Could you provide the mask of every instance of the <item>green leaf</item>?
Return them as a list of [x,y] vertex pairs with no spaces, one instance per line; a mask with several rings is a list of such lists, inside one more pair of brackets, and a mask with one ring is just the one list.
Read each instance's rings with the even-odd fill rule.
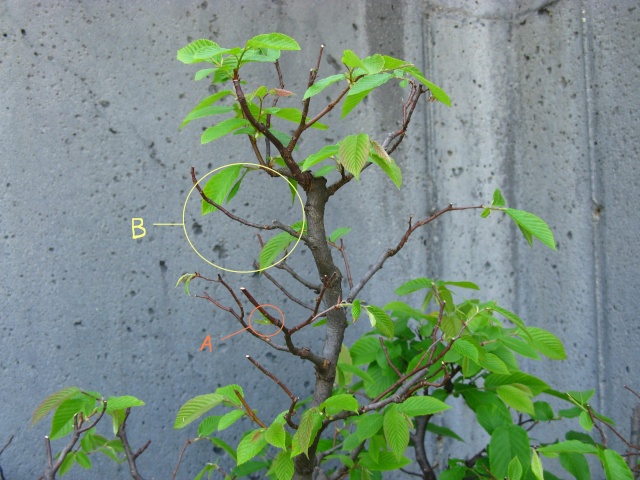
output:
[[73,452],[69,452],[69,453],[63,461],[58,471],[61,477],[62,476],[68,472],[71,468],[73,465],[75,461],[75,455]]
[[535,349],[530,345],[524,341],[514,337],[504,336],[497,340],[508,348],[522,356],[534,359],[539,360],[540,358]]
[[440,437],[447,437],[452,438],[461,442],[464,442],[464,439],[462,438],[452,430],[446,427],[441,426],[436,424],[430,421],[427,426],[427,431],[428,431]]
[[384,65],[384,70],[394,70],[402,67],[411,66],[412,64],[403,60],[392,57],[391,56],[383,55]]
[[[302,117],[302,113],[299,109],[293,108],[276,108],[272,113],[270,108],[264,111],[267,113],[271,113],[275,116],[289,121],[294,122],[300,124]],[[311,127],[312,128],[323,130],[327,130],[328,126],[319,122],[315,122]]]
[[385,66],[385,59],[379,54],[375,54],[362,60],[363,65],[365,69],[370,74],[376,74],[383,70]]
[[334,415],[342,411],[358,412],[358,402],[352,394],[340,394],[338,395],[333,395],[323,402],[318,407],[319,410],[326,409],[329,415]]
[[395,292],[396,295],[406,295],[422,289],[431,289],[434,283],[433,279],[425,278],[418,278],[409,281],[405,283],[396,289]]
[[452,102],[446,92],[436,85],[426,79],[422,73],[414,66],[406,66],[401,68],[403,70],[411,75],[426,86],[429,90],[432,96],[441,102],[450,107]]
[[571,390],[567,391],[567,395],[576,402],[581,405],[586,405],[595,393],[595,389],[591,389],[584,391],[573,391]]
[[347,96],[343,104],[341,115],[341,118],[344,118],[372,91],[370,90],[365,91]]
[[533,450],[531,460],[531,470],[536,479],[537,480],[544,480],[544,472],[543,468],[542,463],[536,450]]
[[502,385],[497,388],[496,392],[500,398],[508,405],[518,411],[526,413],[530,415],[535,415],[535,410],[529,393],[523,389],[515,385]]
[[388,408],[384,414],[383,423],[383,428],[386,441],[389,448],[397,460],[400,460],[408,446],[410,437],[409,430],[409,426],[405,417],[402,413],[393,408]]
[[356,341],[349,350],[353,361],[353,365],[363,365],[375,361],[378,353],[381,349],[380,343],[375,336],[363,336]]
[[247,47],[258,48],[264,48],[278,50],[300,50],[300,47],[294,39],[284,34],[283,33],[273,33],[257,35],[247,42]]
[[217,429],[221,416],[208,416],[201,421],[198,427],[198,437],[206,437],[210,435]]
[[520,480],[522,476],[523,472],[522,466],[520,462],[517,457],[513,457],[511,461],[508,466],[508,476],[509,480]]
[[112,412],[116,410],[124,409],[132,407],[141,406],[145,405],[145,402],[135,397],[131,396],[112,397],[107,398],[107,406],[106,411],[107,413]]
[[210,394],[200,395],[189,400],[181,407],[176,417],[173,429],[179,429],[183,428],[195,420],[214,407],[220,404],[224,400],[224,396],[219,394],[214,393]]
[[359,79],[356,83],[352,84],[347,97],[359,94],[365,92],[369,92],[374,89],[384,84],[389,81],[392,77],[392,75],[388,73],[378,73],[371,75],[367,75]]
[[273,470],[276,476],[276,480],[292,480],[294,473],[294,466],[293,461],[290,457],[290,453],[284,450],[279,452],[273,464]]
[[369,317],[372,327],[376,327],[382,334],[391,339],[393,339],[394,333],[394,327],[393,322],[389,316],[379,307],[372,305],[367,305],[363,307]]
[[279,256],[286,250],[290,243],[297,239],[285,231],[268,240],[265,244],[260,254],[259,262],[260,264],[260,270],[265,269],[272,265]]
[[484,208],[481,214],[481,218],[486,218],[490,215],[491,211],[489,208]]
[[475,283],[468,281],[445,281],[447,282],[442,282],[442,285],[448,285],[455,286],[461,288],[476,290],[480,290],[480,289]]
[[[226,197],[227,199],[242,168],[242,164],[225,167],[211,177],[206,183],[203,189],[204,194],[212,201],[219,205],[223,203]],[[208,214],[217,210],[217,208],[209,203],[202,199],[201,204],[203,216]]]
[[529,327],[527,330],[534,340],[533,345],[536,349],[539,352],[551,359],[558,360],[566,359],[566,354],[561,341],[553,334],[543,329],[536,327]]
[[493,373],[505,374],[506,375],[511,373],[504,362],[500,359],[495,354],[491,353],[486,353],[484,357],[485,358],[479,357],[478,364]]
[[305,100],[319,93],[326,88],[334,83],[338,82],[345,79],[345,74],[337,74],[322,79],[317,81],[310,87],[306,91],[302,99]]
[[341,237],[348,233],[353,229],[351,228],[346,227],[342,227],[333,231],[330,236],[329,239],[332,243],[334,243]]
[[557,454],[562,453],[596,454],[599,452],[598,448],[594,445],[577,440],[568,440],[566,441],[560,442],[553,444],[540,447],[537,450],[546,456],[552,458],[557,457]]
[[275,420],[268,428],[265,433],[265,439],[267,442],[275,447],[284,449],[286,446],[286,434],[283,422]]
[[361,59],[351,50],[344,50],[343,53],[342,61],[345,66],[352,68],[358,68],[356,67],[362,68],[366,70],[365,66]]
[[233,410],[227,413],[221,417],[218,423],[218,431],[221,431],[225,429],[234,424],[234,423],[245,415],[245,411],[239,409],[237,410]]
[[49,436],[52,439],[57,439],[62,437],[71,431],[71,423],[74,416],[79,413],[83,412],[85,404],[85,399],[77,397],[73,397],[66,400],[60,404],[53,415],[51,429]]
[[303,163],[301,167],[302,172],[307,170],[316,164],[328,158],[337,154],[340,148],[337,144],[335,145],[328,145],[324,147],[320,150],[314,154],[309,156]]
[[177,59],[183,63],[186,64],[196,63],[203,60],[194,60],[194,54],[199,50],[204,47],[211,46],[217,46],[217,44],[207,39],[200,39],[192,42],[178,51],[177,54]]
[[35,410],[31,420],[31,426],[32,426],[46,416],[48,413],[56,408],[65,401],[81,392],[80,388],[73,386],[75,387],[68,387],[58,391],[46,397]]
[[579,422],[583,429],[587,431],[591,431],[594,425],[592,420],[591,417],[587,411],[582,411],[580,414],[579,418]]
[[491,436],[489,447],[489,454],[491,473],[498,478],[502,478],[507,476],[510,462],[514,458],[518,458],[521,465],[530,465],[530,459],[529,439],[526,431],[521,427],[514,425],[510,425],[496,428]]
[[358,319],[361,313],[361,304],[360,300],[354,300],[351,310],[353,320],[354,324]]
[[369,136],[366,134],[359,134],[345,137],[340,143],[339,152],[339,161],[349,173],[353,174],[357,180],[361,171],[368,159],[370,150],[370,145]]
[[337,367],[341,368],[344,372],[355,375],[366,381],[373,382],[372,377],[366,372],[353,365],[345,363],[339,362]]
[[505,208],[503,211],[512,218],[519,227],[524,231],[528,232],[539,240],[544,244],[553,250],[556,250],[555,240],[554,239],[553,234],[546,223],[541,219],[535,215],[525,211],[508,208]]
[[577,480],[589,480],[591,479],[589,466],[584,454],[576,453],[560,453],[559,459],[561,466]]
[[87,469],[91,469],[92,465],[91,461],[89,457],[85,452],[80,450],[75,453],[75,461],[83,468]]
[[232,459],[236,460],[237,458],[236,450],[232,448],[229,444],[220,439],[215,437],[211,437],[210,440],[212,444],[216,447],[218,447],[225,451]]
[[187,115],[178,129],[181,129],[193,120],[206,117],[208,116],[222,114],[230,112],[234,110],[234,107],[229,105],[212,105],[194,110]]
[[606,449],[599,452],[599,457],[601,461],[607,480],[633,480],[633,475],[622,456],[615,451],[610,449]]
[[238,445],[237,450],[237,459],[236,461],[238,466],[250,460],[258,454],[267,443],[264,437],[264,429],[257,429],[250,432],[245,436],[243,438]]
[[[376,152],[370,152],[369,160],[379,166],[383,170],[396,186],[400,190],[402,183],[402,173],[400,169],[392,158],[387,155],[385,156],[390,160],[386,160],[375,153],[378,153],[376,148],[377,142],[372,142],[372,147],[373,145]],[[381,147],[379,148],[384,151]]]
[[207,128],[201,137],[201,144],[205,144],[222,137],[243,126],[249,125],[249,121],[243,118],[230,118],[219,123],[214,126]]
[[532,395],[535,396],[545,391],[550,388],[548,384],[535,376],[522,372],[517,372],[509,375],[492,374],[488,375],[485,379],[484,387],[487,389],[492,389],[502,385],[506,385],[521,384],[526,386],[530,390]]
[[493,198],[491,204],[492,206],[497,207],[501,207],[505,206],[506,203],[499,189],[494,190]]
[[308,456],[308,449],[316,434],[321,424],[321,417],[318,412],[317,408],[311,408],[305,412],[302,416],[296,436],[300,447],[301,452]]
[[426,415],[430,415],[452,408],[440,400],[430,396],[412,396],[397,406],[397,411],[404,413],[409,417]]
[[512,425],[513,421],[510,412],[504,405],[501,408],[494,404],[482,404],[477,407],[476,416],[479,424],[491,435],[496,428],[506,426]]
[[194,77],[194,81],[198,81],[208,76],[212,73],[213,73],[218,69],[216,68],[208,68],[206,69],[202,69],[197,71]]
[[382,414],[375,412],[365,414],[357,423],[356,433],[360,442],[363,442],[367,439],[375,435],[379,432],[383,425],[383,420],[384,416]]
[[221,55],[228,53],[239,53],[238,49],[230,49],[222,47],[214,43],[213,45],[209,45],[203,46],[199,48],[194,52],[193,57],[193,63],[203,61],[213,61],[215,64],[220,65],[220,61],[222,60]]

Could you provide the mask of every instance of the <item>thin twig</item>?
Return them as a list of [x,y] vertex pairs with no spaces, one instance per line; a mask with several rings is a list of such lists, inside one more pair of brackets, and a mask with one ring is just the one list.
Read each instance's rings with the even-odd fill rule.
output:
[[464,210],[486,208],[482,205],[478,206],[460,207],[454,207],[451,203],[449,206],[438,211],[429,217],[413,225],[409,221],[409,226],[403,237],[395,247],[386,250],[379,259],[361,279],[350,292],[346,300],[347,303],[351,303],[362,289],[373,276],[376,273],[382,268],[387,259],[397,254],[404,246],[413,232],[419,228],[433,221],[445,213],[452,211],[462,211]]
[[345,266],[347,277],[348,282],[350,289],[353,289],[353,282],[350,269],[349,263],[347,259],[344,244],[342,239],[340,239],[340,245],[339,249],[342,255]]
[[399,378],[403,376],[401,373],[393,363],[390,358],[388,352],[386,345],[385,345],[383,337],[379,337],[379,341],[382,348],[388,364],[394,371]]
[[[306,304],[292,295],[288,290],[281,285],[269,274],[264,270],[260,273],[268,279],[279,289],[290,299],[296,303],[300,305],[306,309],[313,311],[313,307],[311,307]],[[257,269],[260,266],[255,263],[253,267]]]
[[637,393],[632,389],[626,385],[624,385],[624,388],[631,392],[633,394],[639,399],[640,399],[640,395]]
[[239,391],[234,389],[234,392],[244,407],[245,411],[252,421],[253,421],[263,428],[267,428],[267,426],[259,419],[255,413],[250,407]]
[[315,284],[303,278],[298,274],[288,265],[286,261],[283,261],[275,265],[275,269],[276,268],[283,270],[290,274],[294,279],[310,290],[314,291],[316,293],[320,293],[322,286],[319,284]]
[[175,480],[181,461],[185,451],[188,446],[192,443],[192,439],[187,438],[183,447],[180,452],[177,464],[172,475],[171,480]]
[[0,451],[0,457],[5,450],[11,443],[14,438],[14,435],[11,435],[6,443]]
[[[130,407],[125,410],[125,416],[117,431],[116,435],[121,441],[127,461],[129,468],[129,472],[134,480],[145,480],[139,473],[137,469],[136,460],[137,456],[142,453],[143,449],[136,454],[132,452],[126,433],[126,422],[130,413],[131,409]],[[145,447],[149,445],[150,440]]]
[[[279,88],[284,90],[284,82],[282,72],[280,68],[279,60],[275,60],[274,65],[278,76],[279,84]],[[265,141],[266,157],[268,162],[271,166],[271,143],[265,135]],[[271,114],[267,114],[266,121],[266,125],[267,129],[271,129]],[[272,108],[276,107],[279,99],[279,95],[274,95],[274,99],[272,103]]]

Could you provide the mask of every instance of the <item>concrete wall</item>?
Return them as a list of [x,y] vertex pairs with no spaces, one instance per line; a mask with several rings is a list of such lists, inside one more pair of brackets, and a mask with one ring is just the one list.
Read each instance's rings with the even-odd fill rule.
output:
[[[453,97],[453,109],[434,103],[418,110],[408,138],[395,156],[404,169],[407,188],[397,193],[381,175],[368,173],[360,184],[338,195],[328,219],[330,227],[349,226],[355,230],[346,238],[355,278],[374,260],[359,252],[379,252],[398,238],[410,213],[419,217],[452,201],[458,205],[486,202],[495,187],[501,187],[510,206],[530,210],[547,220],[556,235],[558,253],[527,244],[505,219],[463,213],[446,217],[414,239],[401,256],[392,260],[363,294],[381,305],[403,278],[426,275],[476,281],[487,298],[494,297],[532,323],[550,329],[564,340],[570,360],[562,363],[545,362],[531,367],[556,387],[599,388],[593,405],[617,420],[624,435],[635,399],[622,385],[639,388],[639,251],[638,90],[640,9],[634,1],[533,1],[349,2],[239,1],[129,2],[0,0],[0,169],[0,333],[0,446],[16,435],[0,460],[7,479],[34,478],[43,468],[46,421],[30,430],[28,423],[33,410],[48,393],[72,384],[111,395],[134,394],[148,403],[130,419],[132,444],[154,440],[139,465],[147,477],[168,478],[188,432],[171,430],[177,407],[188,398],[238,381],[266,417],[281,410],[286,398],[243,359],[249,353],[271,370],[292,379],[301,398],[312,392],[311,367],[265,350],[261,343],[242,333],[215,345],[212,353],[198,351],[205,334],[217,339],[237,330],[228,315],[172,287],[182,273],[196,270],[212,276],[217,272],[193,254],[179,228],[150,226],[154,222],[179,222],[182,205],[191,186],[188,174],[191,164],[201,173],[222,165],[251,158],[247,147],[231,138],[200,147],[201,121],[178,131],[180,120],[206,93],[206,84],[192,82],[194,70],[175,61],[175,52],[194,38],[209,38],[233,46],[258,33],[282,31],[299,40],[303,52],[282,54],[286,88],[301,92],[320,43],[327,45],[321,75],[336,74],[343,48],[365,54],[380,52],[412,60]],[[319,134],[301,143],[300,159],[348,132],[366,131],[380,139],[397,124],[401,92],[392,90],[373,96],[343,127]],[[256,249],[254,236],[211,229],[198,236],[194,235],[216,262],[246,261]],[[278,301],[292,319],[303,315],[272,288],[251,275],[225,275],[232,286],[245,286],[263,301]],[[256,191],[263,214],[297,215],[284,206],[285,191]],[[196,445],[187,452],[180,478],[190,478],[213,455],[208,446]],[[126,478],[126,470],[99,460],[90,478]],[[131,217],[144,217],[147,235],[138,241],[131,240]],[[482,432],[466,431],[464,418],[444,418],[444,423],[481,442]],[[254,84],[265,71],[257,68],[246,79]],[[316,330],[300,341],[316,347]],[[350,340],[367,327],[361,323],[349,332]],[[257,217],[255,204],[237,210]],[[309,256],[299,251],[294,261],[302,266]],[[87,478],[83,471],[72,471],[69,478]],[[209,293],[224,298],[222,289],[211,287]],[[236,443],[240,429],[226,439]],[[473,453],[470,445],[455,455]]]

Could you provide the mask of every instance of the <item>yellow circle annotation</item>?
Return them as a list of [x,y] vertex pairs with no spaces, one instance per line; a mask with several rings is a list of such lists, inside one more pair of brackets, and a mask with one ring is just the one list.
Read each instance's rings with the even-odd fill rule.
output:
[[[238,270],[230,269],[217,265],[202,255],[193,244],[188,234],[185,220],[187,203],[197,185],[206,178],[216,172],[225,168],[239,165],[257,167],[273,172],[282,178],[293,188],[293,186],[285,176],[275,170],[263,165],[253,163],[239,162],[221,166],[209,172],[198,180],[196,184],[192,187],[187,196],[183,206],[182,217],[182,225],[185,236],[190,246],[199,257],[207,263],[221,270],[232,273],[254,273],[263,271],[276,265],[285,260],[293,252],[300,242],[304,230],[302,227],[294,245],[284,257],[265,268],[252,270]],[[306,224],[306,217],[304,207],[304,203],[296,187],[294,190],[301,206],[302,214],[302,225]]]

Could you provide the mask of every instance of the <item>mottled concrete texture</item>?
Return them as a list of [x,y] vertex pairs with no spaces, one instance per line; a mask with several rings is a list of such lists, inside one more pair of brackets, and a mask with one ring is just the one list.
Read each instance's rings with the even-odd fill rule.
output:
[[[405,251],[389,262],[361,298],[380,304],[392,299],[393,288],[410,275],[472,280],[481,285],[484,298],[494,297],[530,322],[555,332],[565,343],[570,360],[530,366],[557,388],[598,388],[593,405],[616,420],[622,433],[628,435],[630,414],[637,401],[622,385],[640,388],[640,359],[639,150],[640,9],[636,1],[559,0],[550,2],[485,0],[320,2],[298,1],[62,1],[0,0],[0,379],[0,448],[12,434],[15,439],[0,459],[7,480],[36,478],[44,468],[47,421],[29,429],[30,415],[43,397],[62,386],[77,385],[111,395],[132,394],[148,402],[129,419],[133,445],[153,441],[138,463],[146,478],[169,479],[188,431],[173,431],[172,424],[179,404],[231,381],[242,384],[251,402],[267,417],[282,410],[287,398],[243,358],[248,353],[295,386],[296,396],[311,394],[312,367],[265,349],[261,343],[242,333],[215,345],[212,353],[198,351],[206,333],[216,339],[237,330],[228,315],[172,286],[183,272],[196,270],[213,276],[216,272],[193,253],[179,228],[150,226],[154,222],[178,222],[190,186],[189,169],[193,164],[199,172],[251,158],[250,151],[237,137],[200,147],[201,120],[178,132],[180,121],[207,91],[206,83],[191,80],[196,69],[175,61],[175,51],[194,38],[210,38],[231,46],[259,33],[282,31],[299,40],[303,52],[282,54],[286,87],[301,93],[320,44],[327,46],[320,76],[338,73],[342,49],[349,48],[363,55],[378,52],[412,60],[452,96],[453,108],[427,103],[417,112],[409,136],[395,156],[405,172],[406,188],[398,193],[381,174],[367,171],[361,183],[337,195],[328,216],[330,227],[354,227],[346,239],[354,277],[362,275],[384,249],[399,238],[410,214],[420,217],[448,203],[475,204],[487,201],[496,187],[501,187],[510,206],[530,210],[547,220],[557,236],[557,254],[536,244],[532,250],[508,221],[496,215],[483,222],[471,212],[448,216],[413,238]],[[380,139],[397,125],[401,92],[390,88],[365,102],[343,127],[314,135],[301,144],[300,159],[348,133],[366,131]],[[216,262],[250,261],[257,247],[253,231],[201,230],[189,220],[193,236]],[[484,433],[468,429],[469,417],[453,413],[439,420],[471,440],[465,445],[434,445],[435,462],[473,453]],[[235,287],[245,286],[264,302],[279,302],[290,318],[305,315],[257,276],[226,275]],[[255,192],[265,216],[282,212],[295,218],[284,189]],[[188,451],[179,478],[192,478],[203,463],[219,456],[199,443]],[[74,468],[67,478],[127,478],[126,469],[99,458],[92,474]],[[131,217],[144,217],[147,236],[131,240]],[[306,276],[314,278],[301,247],[294,260]],[[319,331],[312,328],[299,342],[317,348]],[[246,79],[254,84],[268,71],[257,66]],[[349,331],[349,342],[368,327],[363,322]],[[225,438],[234,445],[246,423]],[[238,212],[251,216],[254,210],[239,203]],[[224,296],[217,285],[209,293]]]

